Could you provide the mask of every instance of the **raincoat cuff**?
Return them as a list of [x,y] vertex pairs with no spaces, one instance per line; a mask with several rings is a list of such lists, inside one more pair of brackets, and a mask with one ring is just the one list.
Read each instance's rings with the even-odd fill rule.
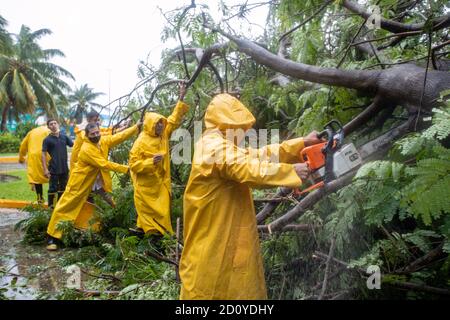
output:
[[178,100],[176,107],[176,109],[180,109],[180,111],[185,112],[187,112],[189,109],[189,105],[184,102],[185,101]]

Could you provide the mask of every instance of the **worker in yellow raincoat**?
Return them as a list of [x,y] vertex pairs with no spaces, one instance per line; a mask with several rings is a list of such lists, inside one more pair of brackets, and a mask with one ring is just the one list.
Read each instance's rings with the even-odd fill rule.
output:
[[[70,169],[72,170],[78,160],[78,156],[85,137],[85,132],[84,130],[87,124],[92,123],[100,124],[100,114],[94,110],[87,113],[86,118],[87,122],[82,124],[78,125],[74,128],[75,136],[74,144],[71,151],[70,164]],[[102,136],[110,135],[114,133],[111,127],[107,128],[100,128],[100,132]],[[118,133],[128,127],[128,123],[126,123],[115,131]]]
[[27,157],[27,178],[29,183],[37,194],[37,200],[39,203],[43,203],[43,184],[49,182],[49,179],[44,174],[41,156],[42,154],[42,150],[43,140],[49,135],[50,131],[45,124],[29,131],[21,143],[19,151],[19,163],[25,163],[25,157]]
[[[101,136],[105,136],[110,135],[121,132],[129,126],[130,122],[125,122],[113,132],[113,128],[104,128],[100,127],[101,120],[100,119],[100,115],[96,110],[92,110],[86,114],[86,118],[87,122],[81,124],[75,127],[74,129],[76,137],[71,151],[70,164],[71,171],[74,169],[78,159],[81,148],[85,139],[85,129],[86,125],[91,124],[98,124]],[[96,194],[112,206],[115,206],[112,198],[103,188],[99,187],[98,183],[95,183],[93,186],[91,195],[88,197],[87,202],[92,203],[94,202],[93,198],[93,194]],[[100,175],[98,175],[96,179],[100,179]]]
[[[299,163],[299,152],[304,146],[320,142],[315,131],[305,137],[285,141],[280,144],[272,144],[260,149],[241,148],[236,145],[239,141],[226,131],[240,129],[247,132],[255,122],[255,118],[239,100],[228,94],[219,94],[213,98],[206,110],[205,117],[206,129],[195,146],[192,168],[184,196],[184,246],[180,263],[179,273],[182,283],[180,299],[266,299],[267,295],[251,188],[284,186],[294,188],[299,187],[309,174],[307,164]],[[279,163],[260,158],[264,153],[272,157],[278,153]]]
[[85,138],[80,151],[77,164],[70,175],[65,191],[55,207],[50,220],[47,230],[49,236],[47,250],[57,250],[56,239],[61,239],[62,233],[57,227],[58,223],[62,221],[75,221],[90,193],[93,185],[96,181],[100,173],[101,181],[106,192],[112,192],[112,180],[109,171],[124,173],[128,173],[128,166],[108,161],[108,154],[110,149],[136,134],[141,123],[140,123],[117,134],[101,137],[99,128],[97,124],[88,124],[85,129]]
[[144,119],[143,130],[135,142],[131,150],[129,160],[130,172],[134,188],[134,201],[137,213],[137,230],[129,229],[135,233],[162,235],[168,232],[173,234],[170,215],[171,182],[170,169],[169,144],[169,139],[173,131],[181,124],[183,117],[189,108],[183,101],[186,89],[184,83],[180,85],[179,100],[173,112],[167,119],[162,115],[152,112],[147,112]]

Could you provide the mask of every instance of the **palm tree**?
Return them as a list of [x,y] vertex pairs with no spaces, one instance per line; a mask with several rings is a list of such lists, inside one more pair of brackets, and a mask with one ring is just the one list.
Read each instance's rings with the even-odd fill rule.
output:
[[4,132],[8,111],[12,106],[14,113],[19,114],[33,113],[37,105],[41,107],[47,115],[57,117],[57,113],[54,98],[56,96],[64,97],[63,90],[69,90],[69,85],[59,78],[64,77],[74,79],[71,73],[59,66],[48,61],[54,57],[64,57],[65,55],[59,49],[42,49],[37,42],[41,37],[51,34],[50,29],[42,29],[35,31],[31,31],[29,27],[22,25],[20,33],[14,36],[15,40],[12,46],[12,50],[9,54],[4,52],[0,53],[0,105],[3,109],[0,130]]
[[7,32],[6,27],[8,23],[7,22],[1,15],[0,18],[0,54],[11,54],[12,50],[12,40],[10,34]]
[[95,99],[105,93],[98,92],[94,92],[92,87],[91,89],[87,84],[83,84],[83,85],[73,91],[71,95],[68,96],[68,101],[73,104],[71,109],[74,110],[73,116],[78,124],[82,122],[82,116],[88,112],[88,106],[95,107],[103,107],[99,104],[94,102]]

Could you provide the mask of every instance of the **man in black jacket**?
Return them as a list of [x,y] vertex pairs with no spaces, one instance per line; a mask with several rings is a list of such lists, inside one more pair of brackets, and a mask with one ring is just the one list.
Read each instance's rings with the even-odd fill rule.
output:
[[67,183],[69,171],[67,161],[68,161],[67,150],[67,146],[72,147],[73,142],[67,135],[60,133],[58,122],[54,119],[49,119],[47,122],[47,126],[51,131],[50,135],[45,138],[43,142],[42,153],[43,160],[47,151],[51,158],[48,169],[44,160],[43,165],[44,175],[49,178],[48,201],[48,206],[53,209],[54,206],[54,201],[56,193],[59,199],[62,195],[65,189]]

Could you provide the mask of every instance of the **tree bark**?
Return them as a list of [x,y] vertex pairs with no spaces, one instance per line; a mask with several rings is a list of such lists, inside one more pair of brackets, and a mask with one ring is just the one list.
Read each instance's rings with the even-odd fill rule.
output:
[[[290,231],[299,232],[303,232],[312,230],[314,227],[313,225],[307,224],[289,224],[285,226],[284,226],[281,231],[284,232]],[[258,231],[260,231],[264,233],[270,233],[271,231],[268,225],[257,225]]]
[[278,56],[274,54],[266,49],[251,41],[234,36],[219,29],[213,29],[232,41],[237,44],[238,50],[248,55],[257,62],[285,75],[295,78],[317,83],[335,86],[339,86],[349,88],[366,91],[375,91],[377,87],[377,79],[380,71],[356,70],[349,71],[332,68],[324,68],[295,62]]
[[5,132],[6,128],[7,113],[9,108],[6,105],[4,108],[3,106],[2,117],[1,124],[0,126],[0,130],[1,132]]
[[332,68],[325,68],[299,63],[280,57],[255,43],[251,41],[234,36],[216,28],[211,28],[235,43],[240,51],[248,55],[257,62],[275,71],[294,78],[317,83],[354,89],[361,91],[368,95],[377,95],[384,100],[407,107],[409,106],[422,107],[429,110],[437,105],[437,100],[441,92],[450,88],[450,73],[436,70],[429,70],[427,74],[427,80],[424,87],[425,69],[411,64],[404,64],[383,70],[344,70]]
[[[256,217],[258,225],[259,224],[260,224],[275,210],[278,205],[279,204],[275,202],[271,202],[266,204],[262,210],[258,213]],[[285,197],[287,195],[292,192],[292,189],[288,188],[279,188],[275,196],[275,198],[281,197]]]
[[[411,31],[423,30],[426,24],[424,23],[405,24],[397,21],[381,18],[380,21],[380,27],[391,32],[396,33]],[[344,0],[342,3],[343,6],[352,12],[357,14],[366,19],[373,15],[357,3],[349,0]],[[450,14],[436,18],[432,20],[433,30],[439,30],[450,26]]]

